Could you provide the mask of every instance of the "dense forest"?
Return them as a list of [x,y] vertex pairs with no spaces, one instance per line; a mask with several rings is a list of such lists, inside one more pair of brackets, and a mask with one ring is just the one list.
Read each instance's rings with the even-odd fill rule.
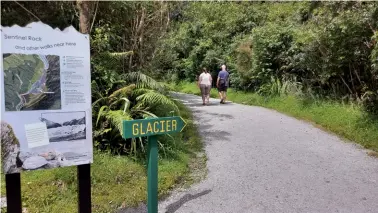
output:
[[178,82],[184,80],[194,81],[202,67],[207,67],[215,78],[221,64],[226,63],[231,74],[231,86],[235,89],[254,92],[267,96],[291,93],[297,96],[337,100],[357,103],[373,114],[378,114],[378,4],[374,2],[294,2],[286,3],[244,2],[94,2],[71,2],[2,2],[2,25],[7,26],[15,24],[24,25],[32,21],[42,21],[54,27],[64,28],[71,25],[79,29],[79,23],[86,23],[85,29],[91,36],[91,51],[94,121],[97,127],[94,135],[99,147],[112,146],[109,141],[121,141],[120,133],[114,134],[120,127],[121,120],[149,116],[160,116],[166,114],[158,106],[167,105],[175,112],[177,105],[168,97],[166,86],[158,81],[169,81]]
[[377,113],[378,99],[377,93],[378,87],[378,48],[378,6],[376,2],[365,3],[361,2],[300,2],[282,3],[236,2],[218,3],[191,3],[181,11],[180,19],[174,22],[168,35],[160,41],[159,45],[156,49],[156,56],[152,62],[155,69],[161,76],[168,76],[174,80],[188,79],[193,80],[203,66],[210,68],[215,78],[221,63],[226,63],[231,73],[231,83],[233,88],[257,92],[263,95],[274,95],[278,93],[292,93],[308,97],[355,101],[364,105],[367,110],[373,113]]

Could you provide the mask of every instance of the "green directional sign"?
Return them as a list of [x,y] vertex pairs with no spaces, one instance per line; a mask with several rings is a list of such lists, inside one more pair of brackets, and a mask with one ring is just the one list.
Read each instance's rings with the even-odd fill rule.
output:
[[158,213],[158,152],[157,139],[156,135],[168,134],[171,133],[180,132],[186,127],[186,122],[182,118],[178,116],[173,117],[165,117],[142,119],[139,120],[123,121],[123,137],[127,139],[128,138],[132,138],[143,137],[148,136],[148,156],[147,179],[147,203],[148,213]]
[[173,117],[166,117],[152,118],[136,120],[127,121],[123,121],[123,138],[132,138],[148,136],[155,135],[168,134],[176,132],[181,132],[184,128],[186,126],[186,122],[179,116]]

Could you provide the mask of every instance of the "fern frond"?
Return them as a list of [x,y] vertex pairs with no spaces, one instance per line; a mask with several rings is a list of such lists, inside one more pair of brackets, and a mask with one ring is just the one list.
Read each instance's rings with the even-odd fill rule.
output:
[[113,85],[120,84],[128,83],[124,80],[118,80],[114,82],[113,81]]
[[130,101],[126,98],[122,98],[120,99],[125,101],[124,113],[127,112],[128,109],[130,105]]
[[148,88],[156,90],[163,91],[166,89],[165,84],[161,83],[157,81],[151,77],[140,72],[131,72],[125,74],[125,78],[129,80],[128,81],[132,82],[136,84],[137,88]]
[[175,102],[168,97],[162,94],[155,91],[151,91],[149,92],[148,92],[138,96],[136,99],[136,100],[141,102],[144,106],[155,106],[162,105],[167,107],[171,107],[173,109],[178,112],[179,111],[178,107]]
[[137,89],[133,91],[133,95],[138,96],[139,96],[146,93],[155,92],[153,89],[140,88],[138,89]]
[[92,103],[92,107],[96,106],[99,102],[107,99],[107,97],[103,97],[98,99]]
[[111,124],[117,128],[121,136],[123,136],[123,121],[126,120],[133,120],[132,116],[128,113],[126,112],[125,114],[123,110],[119,110],[113,111],[111,110],[106,113],[106,118],[111,121]]
[[123,87],[113,92],[109,97],[109,98],[113,98],[117,97],[121,98],[122,97],[127,97],[132,93],[136,86],[135,84],[130,84],[132,85],[129,85],[125,87]]
[[108,109],[108,106],[102,106],[99,111],[98,114],[96,122],[96,127],[98,124],[98,122],[101,117],[103,114],[104,113],[106,113],[106,109]]
[[156,118],[159,117],[154,114],[148,111],[144,110],[133,110],[133,112],[140,114],[145,118],[152,117]]

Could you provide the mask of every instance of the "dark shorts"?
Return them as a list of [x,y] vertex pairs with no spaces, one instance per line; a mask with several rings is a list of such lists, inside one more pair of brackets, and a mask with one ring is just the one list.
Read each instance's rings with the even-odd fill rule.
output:
[[221,85],[218,87],[218,91],[221,92],[227,92],[227,86],[223,85]]

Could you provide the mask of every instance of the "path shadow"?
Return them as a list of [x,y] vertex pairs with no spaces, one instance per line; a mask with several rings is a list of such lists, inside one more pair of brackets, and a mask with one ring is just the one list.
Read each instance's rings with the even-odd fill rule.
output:
[[229,119],[234,119],[234,116],[227,114],[212,113],[207,113],[210,115],[217,117]]
[[[229,132],[217,130],[215,131],[201,131],[200,129],[200,135],[206,138],[210,138],[212,139],[211,141],[220,140],[228,141],[231,134]],[[208,143],[209,141],[205,141]]]
[[192,102],[190,103],[185,103],[186,106],[191,107],[206,107],[206,106],[199,102]]
[[199,113],[203,112],[204,111],[197,108],[193,108],[192,110],[191,108],[192,113],[196,114]]
[[207,194],[211,192],[213,190],[205,190],[201,192],[193,195],[192,194],[188,194],[184,195],[181,199],[173,203],[168,206],[166,212],[164,213],[173,213],[177,211],[182,205],[190,201],[198,198]]
[[201,125],[199,127],[199,131],[201,132],[205,132],[205,131],[210,129],[214,126],[212,125],[206,124],[202,124],[206,122],[201,122]]

